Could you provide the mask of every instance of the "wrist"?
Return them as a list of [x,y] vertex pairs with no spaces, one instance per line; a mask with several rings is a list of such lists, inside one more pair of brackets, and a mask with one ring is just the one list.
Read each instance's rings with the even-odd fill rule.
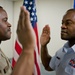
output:
[[40,46],[43,47],[43,48],[47,46],[47,44],[43,45]]
[[26,55],[30,54],[28,55],[34,54],[34,49],[23,49],[22,52],[22,54],[25,54],[23,55],[28,54]]

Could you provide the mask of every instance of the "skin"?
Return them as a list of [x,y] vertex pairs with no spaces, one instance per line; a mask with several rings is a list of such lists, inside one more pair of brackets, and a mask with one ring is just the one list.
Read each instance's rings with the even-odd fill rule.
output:
[[[70,47],[74,45],[75,43],[75,10],[70,10],[66,12],[62,19],[61,33],[61,38],[62,40],[66,40],[70,43],[69,44]],[[47,44],[49,43],[50,39],[50,29],[49,25],[46,25],[43,29],[40,39],[41,49],[41,56],[42,64],[44,65],[45,69],[49,71],[54,71],[50,68],[49,64],[52,57],[48,54]]]
[[[35,38],[35,34],[31,25],[30,21],[30,17],[29,13],[23,5],[21,8],[21,10],[19,18],[17,28],[17,32],[16,30],[18,38],[18,39],[21,44],[22,44],[22,48],[23,48],[22,52],[14,68],[13,69],[12,73],[10,74],[13,75],[32,75],[34,67],[34,50],[36,41]],[[9,39],[10,39],[11,35],[11,31],[10,27],[11,27],[10,23],[8,23],[8,17],[6,11],[4,9],[0,8],[0,42],[5,40],[5,41]]]
[[64,16],[62,20],[61,33],[61,39],[64,40],[68,40],[69,42],[70,47],[75,44],[75,11],[71,11],[67,12]]
[[5,40],[10,39],[11,35],[11,25],[8,21],[8,17],[6,12],[5,11],[5,10],[0,8],[0,42]]
[[32,26],[30,22],[30,17],[29,13],[23,5],[21,8],[21,10],[18,22],[17,33],[18,39],[22,45],[23,49],[21,54],[16,64],[16,66],[15,66],[11,75],[32,75],[34,67],[34,52],[36,40],[35,39],[35,34],[33,30]]

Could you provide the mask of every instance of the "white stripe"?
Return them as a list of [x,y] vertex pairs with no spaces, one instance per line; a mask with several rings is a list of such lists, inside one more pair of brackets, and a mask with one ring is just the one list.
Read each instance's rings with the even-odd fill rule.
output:
[[18,40],[19,39],[16,40],[20,47],[22,48],[22,46]]
[[37,72],[36,65],[34,63],[34,75],[38,75]]
[[[13,57],[15,61],[17,61],[19,57],[19,56],[16,50],[14,50],[13,54],[14,52],[14,57]],[[17,40],[16,40],[20,47],[22,48],[22,46],[18,40],[18,37]],[[15,45],[16,47],[16,44]]]
[[[39,56],[40,58],[38,51],[37,45],[35,45],[35,49],[36,57],[36,61],[38,65],[39,69],[40,71],[40,61]],[[38,75],[37,66],[35,63],[34,66],[34,75]]]
[[[40,58],[38,51],[37,44],[35,47],[36,59],[37,64],[38,62],[39,71],[40,69],[40,61],[39,56]],[[19,57],[18,52],[17,54],[16,50],[14,50],[14,59],[16,62]],[[38,75],[36,67],[37,67],[35,63],[34,65],[34,75]],[[17,38],[17,42],[22,49],[22,46],[18,40]]]
[[40,56],[38,52],[37,45],[35,49],[36,55],[36,57],[39,68],[40,70]]
[[16,62],[19,56],[17,52],[16,51],[15,49],[14,52],[14,59]]

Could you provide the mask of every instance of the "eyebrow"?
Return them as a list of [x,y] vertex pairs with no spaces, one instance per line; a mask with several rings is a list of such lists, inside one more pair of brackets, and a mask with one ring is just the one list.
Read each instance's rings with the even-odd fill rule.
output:
[[[66,19],[68,20],[64,20],[67,21],[73,21],[70,19]],[[64,21],[63,19],[62,21]]]
[[73,21],[71,19],[67,19],[66,21]]

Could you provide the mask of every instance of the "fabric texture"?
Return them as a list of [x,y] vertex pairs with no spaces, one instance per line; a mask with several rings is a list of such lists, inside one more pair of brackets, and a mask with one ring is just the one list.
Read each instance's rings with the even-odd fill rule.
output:
[[9,61],[9,60],[1,50],[0,48],[0,75],[10,75],[12,71],[11,65]]
[[55,56],[53,56],[49,65],[50,67],[56,71],[56,75],[75,75],[75,49],[74,51],[75,46],[74,44],[71,48],[70,46],[69,48],[68,41],[61,49],[56,52]]

